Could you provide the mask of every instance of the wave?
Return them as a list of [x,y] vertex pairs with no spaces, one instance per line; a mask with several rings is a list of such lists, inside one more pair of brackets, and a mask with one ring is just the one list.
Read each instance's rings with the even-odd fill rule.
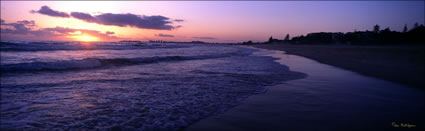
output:
[[0,42],[0,51],[46,51],[67,50],[120,50],[141,49],[146,49],[167,48],[182,48],[187,47],[183,44],[176,45],[174,44],[169,44],[165,45],[161,44],[125,44],[113,42],[102,42],[92,43],[88,46],[83,44],[74,42],[62,43],[54,43],[32,42],[23,43],[13,42]]
[[69,60],[65,61],[47,62],[34,62],[28,63],[10,64],[0,65],[0,72],[17,72],[40,71],[55,71],[66,70],[85,69],[89,69],[110,66],[135,65],[136,64],[146,64],[162,62],[171,61],[193,60],[208,59],[226,57],[226,55],[218,55],[214,56],[157,56],[153,57],[131,58],[114,58],[110,59],[94,58],[88,58],[80,60]]

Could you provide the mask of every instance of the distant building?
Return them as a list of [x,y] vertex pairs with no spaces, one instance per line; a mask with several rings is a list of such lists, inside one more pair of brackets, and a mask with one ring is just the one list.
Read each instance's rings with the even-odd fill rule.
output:
[[275,39],[272,37],[270,37],[268,41],[264,43],[269,44],[280,44],[284,42],[283,40]]

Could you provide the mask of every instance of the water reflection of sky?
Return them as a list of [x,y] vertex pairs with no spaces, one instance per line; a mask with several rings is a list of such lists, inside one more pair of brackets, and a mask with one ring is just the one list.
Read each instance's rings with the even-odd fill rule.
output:
[[[282,119],[291,120],[292,125],[288,124],[288,127],[292,127],[295,129],[313,128],[314,129],[322,127],[324,129],[331,127],[338,129],[342,127],[352,127],[352,129],[381,129],[385,128],[390,129],[392,121],[403,122],[423,126],[425,119],[424,117],[425,95],[423,91],[415,88],[411,88],[387,81],[361,75],[357,73],[327,65],[299,56],[285,54],[279,50],[274,54],[267,54],[265,55],[281,58],[276,62],[289,66],[291,70],[305,73],[309,76],[303,79],[285,82],[281,87],[284,93],[286,99],[282,99],[282,103],[286,106],[285,110],[280,111],[285,115]],[[299,127],[300,124],[295,124],[293,120],[304,125],[308,125],[312,121],[320,123],[315,127]]]

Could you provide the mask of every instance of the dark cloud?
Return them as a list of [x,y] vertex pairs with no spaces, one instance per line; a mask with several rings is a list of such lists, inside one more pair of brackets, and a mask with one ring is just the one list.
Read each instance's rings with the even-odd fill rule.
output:
[[31,20],[31,21],[26,20],[20,21],[15,22],[17,23],[5,23],[3,19],[1,23],[1,25],[5,28],[1,28],[1,33],[5,33],[18,34],[26,34],[30,32],[31,30],[31,28],[35,27],[35,22]]
[[176,19],[173,21],[178,22],[183,22],[185,20],[181,19]]
[[105,25],[111,25],[123,27],[127,26],[132,27],[134,27],[146,29],[169,30],[176,28],[172,26],[170,21],[169,22],[169,18],[162,16],[141,16],[128,13],[126,14],[117,14],[107,13],[94,16],[92,16],[88,14],[83,13],[73,12],[74,14],[78,13],[77,17],[73,17],[90,23],[95,23]]
[[211,37],[193,37],[191,38],[200,39],[213,40],[217,38]]
[[104,33],[95,30],[79,29],[68,28],[64,27],[46,28],[35,29],[36,25],[34,21],[29,21],[25,20],[23,21],[19,21],[15,23],[4,23],[4,21],[1,25],[7,27],[5,28],[1,28],[1,33],[4,34],[8,34],[23,35],[27,36],[28,35],[38,37],[44,37],[53,38],[63,36],[67,37],[72,36],[76,36],[84,34],[97,37],[103,40],[118,39],[120,39],[118,37],[114,36],[113,37],[114,32],[108,31]]
[[108,31],[105,33],[109,35],[116,34],[114,32]]
[[6,22],[2,19],[0,19],[0,24],[2,24]]
[[79,12],[71,12],[71,16],[75,18],[89,22],[97,22],[97,19],[90,15],[90,14]]
[[46,15],[56,17],[63,17],[67,18],[70,17],[67,13],[58,11],[56,11],[47,6],[42,6],[41,9],[37,10],[39,11],[32,10],[31,13],[37,13]]
[[160,34],[162,33],[158,34],[155,36],[164,37],[174,37],[174,35],[164,34]]
[[125,14],[121,14],[105,13],[98,15],[94,15],[94,16],[87,13],[79,12],[73,12],[69,15],[63,12],[56,11],[51,9],[47,6],[42,6],[42,8],[38,11],[33,11],[31,12],[43,14],[56,17],[72,17],[90,23],[95,23],[103,25],[110,25],[124,27],[133,27],[145,29],[168,30],[177,29],[175,28],[179,28],[182,26],[175,26],[171,25],[173,21],[176,22],[180,22],[185,21],[181,19],[171,20],[170,19],[170,18],[158,15],[153,16],[137,15],[129,13]]

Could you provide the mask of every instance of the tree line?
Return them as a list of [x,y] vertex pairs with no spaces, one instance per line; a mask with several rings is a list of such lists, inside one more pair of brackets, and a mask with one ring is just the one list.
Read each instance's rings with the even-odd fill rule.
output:
[[[401,32],[392,30],[389,28],[381,29],[379,25],[375,25],[372,31],[367,30],[365,31],[357,31],[344,33],[340,32],[326,32],[310,33],[306,35],[297,36],[292,38],[291,39],[288,33],[283,40],[276,39],[271,36],[268,41],[261,43],[264,44],[352,44],[359,45],[380,44],[384,45],[393,44],[425,44],[425,26],[421,24],[421,26],[417,23],[413,25],[412,29],[408,29],[407,24],[406,24]],[[248,42],[244,42],[241,44],[253,44],[249,41]]]

